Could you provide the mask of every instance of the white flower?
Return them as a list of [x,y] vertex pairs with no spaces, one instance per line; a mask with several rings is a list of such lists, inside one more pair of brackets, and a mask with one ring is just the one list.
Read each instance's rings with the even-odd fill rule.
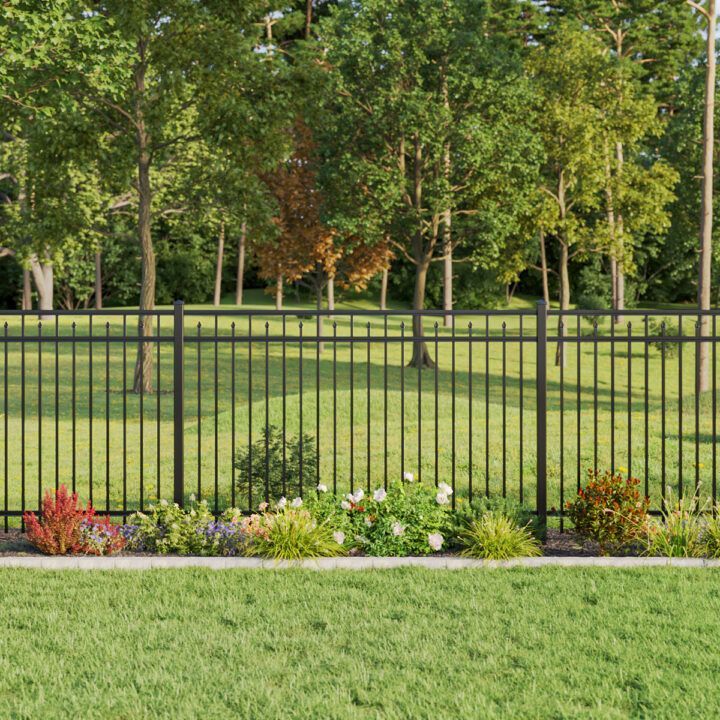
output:
[[159,504],[164,507],[165,507],[168,505],[168,501],[165,499],[161,499]]
[[364,520],[366,526],[368,527],[372,527],[373,523],[373,522],[370,518],[366,516]]
[[364,497],[364,492],[360,487],[355,493],[352,497],[352,501],[356,504],[360,502]]
[[344,500],[341,503],[341,508],[344,510],[349,510],[351,507],[350,501]]
[[326,485],[321,483],[317,485],[317,491],[323,493],[327,492],[328,489]]
[[258,509],[260,512],[264,512],[268,508],[269,504],[267,502],[263,502],[258,505]]
[[280,510],[284,509],[287,503],[287,500],[283,495],[279,500],[277,504],[277,509]]
[[448,503],[448,495],[443,492],[438,492],[436,495],[436,500],[437,504],[442,505],[444,505]]
[[298,508],[302,506],[303,502],[302,498],[300,497],[296,497],[291,503],[291,507],[294,508]]
[[443,493],[449,497],[453,494],[453,490],[450,486],[443,482],[442,482],[438,484],[438,487],[439,491]]
[[196,498],[196,495],[193,493],[190,494],[189,499],[191,503],[195,502]]
[[345,534],[341,531],[337,531],[333,533],[333,538],[336,542],[336,543],[340,545],[344,544],[345,540]]
[[405,528],[401,523],[397,522],[395,522],[392,527],[392,531],[394,536],[401,536],[404,534]]
[[439,551],[442,547],[444,540],[443,536],[439,533],[428,534],[428,541],[430,548],[434,551]]
[[376,502],[382,502],[388,494],[384,488],[380,488],[374,491],[373,497]]
[[409,472],[404,472],[403,475],[403,480],[410,483],[414,482],[414,477],[413,473]]

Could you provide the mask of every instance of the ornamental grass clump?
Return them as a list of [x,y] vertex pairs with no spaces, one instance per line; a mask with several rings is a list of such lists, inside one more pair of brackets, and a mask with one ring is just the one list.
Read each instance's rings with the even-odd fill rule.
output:
[[469,527],[461,534],[459,539],[463,546],[460,554],[466,557],[495,560],[506,560],[517,557],[536,557],[541,555],[540,543],[527,526],[520,526],[511,518],[500,512],[488,511],[470,523]]
[[608,471],[602,474],[592,470],[588,473],[589,481],[585,487],[580,489],[575,500],[566,502],[566,513],[575,526],[576,530],[582,537],[597,543],[601,555],[618,552],[644,537],[650,498],[641,496],[639,489],[640,480],[630,477],[624,478],[620,473],[614,474]]
[[673,557],[700,557],[705,555],[708,549],[706,540],[708,522],[703,519],[697,496],[690,499],[683,498],[673,501],[672,492],[669,488],[660,519],[652,519],[647,523],[645,532],[641,539],[645,554],[650,556]]
[[85,508],[80,504],[76,493],[70,494],[65,485],[61,485],[55,492],[47,491],[43,500],[41,517],[37,518],[33,512],[25,512],[23,517],[27,530],[28,540],[43,553],[51,555],[80,554],[107,555],[122,549],[125,543],[118,526],[113,525],[108,518],[96,518],[94,510],[90,504]]
[[247,554],[279,560],[298,560],[306,558],[333,557],[347,554],[343,546],[345,536],[341,533],[337,534],[329,524],[317,521],[308,510],[301,507],[296,499],[291,506],[287,506],[282,497],[275,513],[265,512],[260,521],[263,531],[258,533],[247,547]]

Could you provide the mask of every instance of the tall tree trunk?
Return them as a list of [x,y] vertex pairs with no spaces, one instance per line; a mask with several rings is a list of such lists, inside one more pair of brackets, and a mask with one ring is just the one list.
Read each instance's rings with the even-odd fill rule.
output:
[[[156,261],[151,233],[152,198],[150,177],[151,159],[148,134],[145,123],[144,110],[145,74],[146,70],[145,51],[145,43],[141,40],[138,44],[139,59],[134,72],[136,97],[135,104],[136,139],[137,150],[138,236],[141,252],[141,280],[139,310],[139,337],[150,337],[153,333],[152,315],[141,314],[145,311],[151,311],[155,309]],[[139,341],[138,352],[135,366],[133,388],[134,393],[153,392],[153,343]]]
[[423,230],[421,226],[422,204],[422,147],[418,135],[414,136],[414,166],[413,189],[413,204],[416,210],[418,226],[413,241],[413,252],[416,274],[412,309],[417,312],[413,315],[413,335],[416,339],[413,343],[413,352],[408,366],[422,368],[433,368],[435,364],[429,353],[428,349],[424,340],[424,329],[423,318],[419,311],[424,310],[424,306],[427,274],[432,254],[432,246],[428,253],[424,247],[424,241]]
[[225,222],[221,220],[219,229],[216,268],[213,303],[216,307],[220,305],[221,299],[223,262],[224,256],[225,232]]
[[95,302],[95,309],[102,309],[103,305],[102,297],[103,295],[102,270],[102,254],[101,250],[97,250],[95,254],[95,286],[94,290]]
[[238,258],[236,284],[236,305],[242,305],[243,301],[243,293],[244,275],[245,259],[246,237],[246,223],[244,220],[241,226],[240,235],[238,243]]
[[541,229],[539,234],[540,252],[541,270],[543,293],[543,298],[548,308],[550,307],[550,299],[549,288],[548,271],[546,251],[545,234]]
[[24,310],[31,310],[32,306],[31,272],[27,269],[23,269],[23,287],[21,309]]
[[312,0],[306,0],[305,15],[304,39],[309,40],[311,35],[312,15],[313,6],[312,4]]
[[[706,11],[707,15],[706,50],[707,59],[705,83],[705,102],[703,126],[703,157],[700,235],[700,253],[698,295],[699,310],[709,310],[711,302],[712,234],[713,212],[713,169],[716,66],[715,52],[716,38],[716,0],[708,0]],[[709,347],[707,342],[701,342],[700,346],[699,369],[699,384],[701,392],[709,389]],[[706,315],[700,319],[700,333],[702,337],[708,337],[710,333],[710,317]]]
[[[567,242],[561,238],[560,243],[559,282],[559,304],[561,310],[568,310],[570,302],[569,259],[569,250]],[[567,355],[565,343],[558,343],[556,354],[556,366],[567,365]],[[558,335],[563,338],[566,334],[567,328],[567,319],[560,315],[558,325]]]
[[452,253],[451,230],[451,212],[449,209],[444,212],[443,235],[443,310],[445,311],[444,320],[444,327],[451,327],[453,324],[453,317],[452,313],[453,305],[453,266]]
[[38,307],[41,312],[41,319],[50,319],[52,316],[41,311],[48,311],[53,309],[54,289],[54,272],[53,265],[49,262],[42,262],[35,257],[31,258],[31,271],[38,295]]
[[389,271],[389,267],[385,267],[382,271],[381,281],[380,296],[380,310],[387,310],[387,295],[388,287]]
[[329,311],[335,311],[335,294],[334,290],[335,286],[335,279],[334,275],[330,275],[327,279],[327,305]]
[[282,310],[283,304],[283,275],[279,274],[277,278],[275,297],[275,306],[276,310]]

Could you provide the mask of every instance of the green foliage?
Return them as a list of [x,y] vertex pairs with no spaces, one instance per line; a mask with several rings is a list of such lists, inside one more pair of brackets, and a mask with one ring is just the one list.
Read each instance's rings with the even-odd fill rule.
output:
[[361,488],[340,501],[334,499],[335,508],[330,508],[331,500],[322,497],[308,506],[320,518],[326,518],[339,530],[345,534],[345,545],[354,546],[364,554],[378,556],[426,555],[444,548],[452,531],[452,515],[449,509],[449,496],[452,492],[448,486],[442,484],[437,488],[412,481],[390,483],[387,490],[380,488],[367,497]]
[[720,558],[720,507],[716,507],[711,515],[706,515],[703,527],[701,540],[703,550],[702,554],[707,557],[716,559]]
[[209,299],[214,273],[213,263],[207,252],[203,252],[200,248],[190,246],[185,248],[179,247],[174,249],[159,259],[157,270],[157,285],[156,294],[157,302],[161,304],[170,304],[175,300],[181,299],[188,303],[203,303]]
[[545,532],[536,514],[511,497],[491,496],[487,497],[473,498],[472,502],[467,502],[462,498],[458,498],[456,509],[453,515],[453,536],[458,537],[464,532],[477,520],[489,513],[503,516],[519,527],[528,529],[535,537],[542,539]]
[[208,541],[204,531],[214,519],[206,501],[192,502],[187,510],[182,509],[175,503],[169,503],[162,499],[158,504],[151,506],[149,512],[138,512],[129,517],[127,525],[134,529],[128,540],[128,549],[166,554],[193,555],[203,555],[214,554],[212,541]]
[[641,539],[645,554],[652,556],[671,557],[699,557],[704,555],[706,551],[704,540],[706,524],[702,518],[697,497],[689,499],[684,498],[673,501],[672,493],[668,490],[665,506],[662,510],[661,518],[648,520]]
[[540,545],[537,539],[527,527],[518,525],[515,520],[501,512],[489,511],[484,513],[477,519],[472,521],[468,529],[461,534],[460,541],[464,547],[461,552],[462,556],[494,560],[505,560],[517,557],[535,557],[541,555]]
[[[244,507],[257,508],[259,504],[266,501],[275,502],[282,496],[299,496],[301,492],[301,466],[303,489],[314,486],[317,470],[317,453],[314,437],[305,433],[302,438],[286,435],[284,443],[282,431],[278,427],[271,425],[266,427],[262,437],[254,442],[250,448],[244,447],[237,451],[234,463],[237,474],[236,482],[238,493],[238,502]],[[266,469],[267,471],[267,499],[266,496]]]
[[331,557],[346,554],[343,545],[334,535],[332,527],[327,523],[317,521],[307,509],[286,507],[274,513],[265,514],[263,521],[265,533],[258,536],[248,548],[248,554],[271,558],[277,560],[298,560],[306,558]]
[[[648,319],[648,334],[662,337],[665,336],[679,336],[679,328],[677,324],[667,318],[659,319],[654,317]],[[681,343],[675,341],[669,342],[664,342],[661,340],[656,340],[649,343],[657,352],[664,355],[667,360],[678,356]]]
[[581,536],[598,544],[601,555],[619,551],[641,538],[645,527],[650,499],[641,497],[639,490],[640,480],[630,477],[625,478],[619,473],[613,475],[609,470],[602,474],[591,470],[588,474],[588,484],[579,490],[575,500],[567,502],[565,510],[576,530]]

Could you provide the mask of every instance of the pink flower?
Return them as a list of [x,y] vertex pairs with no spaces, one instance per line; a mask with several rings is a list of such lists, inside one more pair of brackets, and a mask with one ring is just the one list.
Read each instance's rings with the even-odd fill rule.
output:
[[439,533],[428,534],[428,541],[430,548],[434,551],[438,552],[442,548],[444,541],[443,536]]

